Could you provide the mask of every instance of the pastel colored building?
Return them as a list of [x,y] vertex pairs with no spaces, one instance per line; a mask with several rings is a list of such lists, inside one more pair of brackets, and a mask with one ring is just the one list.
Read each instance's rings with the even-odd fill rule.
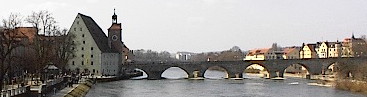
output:
[[300,52],[299,54],[300,50],[300,47],[287,47],[283,49],[284,54],[283,55],[283,59],[299,59],[300,57]]
[[315,50],[316,44],[303,44],[300,50],[300,57],[301,59],[312,58],[318,58],[317,53]]

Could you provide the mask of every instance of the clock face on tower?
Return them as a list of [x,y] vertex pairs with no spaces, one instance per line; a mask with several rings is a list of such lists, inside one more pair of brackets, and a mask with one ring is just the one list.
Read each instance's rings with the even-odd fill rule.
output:
[[116,41],[117,39],[117,35],[113,35],[112,38],[113,41]]

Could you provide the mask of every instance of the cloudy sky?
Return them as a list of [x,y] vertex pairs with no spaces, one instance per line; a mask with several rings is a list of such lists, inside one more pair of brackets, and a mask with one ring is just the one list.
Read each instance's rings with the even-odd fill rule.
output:
[[230,49],[233,46],[238,46],[244,50],[270,47],[272,43],[277,43],[282,46],[287,46],[300,45],[303,43],[312,43],[320,41],[332,41],[341,40],[347,37],[351,37],[352,33],[359,37],[361,35],[367,34],[367,0],[7,0],[2,2],[2,7],[0,7],[0,18],[2,19],[8,16],[11,12],[16,13],[20,13],[25,16],[29,15],[32,11],[47,10],[53,13],[60,26],[69,29],[78,12],[92,17],[107,34],[107,29],[111,24],[111,18],[114,7],[118,16],[118,22],[123,23],[123,40],[130,49],[150,49],[158,51],[166,50],[171,52],[184,51],[199,52],[218,51]]

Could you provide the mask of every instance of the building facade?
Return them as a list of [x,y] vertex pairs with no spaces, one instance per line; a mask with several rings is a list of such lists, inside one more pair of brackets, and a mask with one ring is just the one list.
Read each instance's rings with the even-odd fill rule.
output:
[[276,43],[273,43],[272,46],[273,47],[269,49],[268,53],[265,57],[265,59],[283,59],[283,52],[284,54],[283,48],[279,47],[278,46]]
[[316,45],[315,50],[317,54],[318,58],[328,58],[328,47],[327,42],[317,42]]
[[182,61],[186,61],[191,60],[192,56],[194,55],[194,53],[188,52],[177,52],[175,56],[175,58]]
[[345,38],[342,43],[342,54],[341,52],[342,56],[340,57],[363,57],[367,56],[367,45],[365,40],[361,38],[355,38],[353,34],[351,38]]
[[73,59],[70,60],[67,68],[71,71],[78,73],[83,73],[89,75],[104,76],[113,75],[117,75],[121,73],[123,62],[126,61],[130,52],[128,48],[123,44],[121,37],[121,24],[117,22],[117,16],[115,13],[112,17],[112,26],[108,30],[108,38],[103,31],[98,25],[91,17],[78,13],[69,31],[69,34],[75,35],[75,39],[72,41],[76,44],[75,51],[76,51]]
[[276,43],[274,43],[271,48],[258,49],[250,50],[246,56],[245,55],[245,60],[266,60],[279,59],[283,59],[284,52],[282,47],[278,47]]
[[299,59],[300,55],[299,51],[300,53],[300,47],[286,47],[285,49],[284,47],[283,53],[284,51],[283,58],[284,59]]
[[329,42],[328,45],[328,58],[330,58],[341,57],[342,49],[342,44],[341,43],[337,41],[338,42]]
[[270,48],[265,48],[263,49],[258,49],[250,50],[246,56],[245,55],[245,60],[265,60],[269,55],[268,56]]
[[316,44],[303,44],[300,50],[300,57],[301,59],[314,58],[318,58],[317,53],[315,50]]

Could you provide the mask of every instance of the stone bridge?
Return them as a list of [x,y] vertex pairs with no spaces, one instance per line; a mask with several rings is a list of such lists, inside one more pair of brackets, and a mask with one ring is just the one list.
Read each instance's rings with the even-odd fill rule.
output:
[[360,58],[328,58],[326,59],[287,59],[267,60],[235,61],[214,61],[192,62],[135,62],[129,63],[123,66],[124,68],[133,69],[141,69],[146,73],[148,77],[147,79],[161,79],[161,76],[164,71],[172,67],[176,67],[180,68],[186,72],[189,78],[204,77],[204,73],[211,67],[217,66],[222,68],[226,70],[228,78],[243,78],[243,73],[246,68],[251,65],[256,64],[263,66],[268,72],[270,78],[279,77],[283,77],[284,72],[286,68],[293,64],[297,64],[301,65],[306,68],[311,75],[317,75],[322,73],[322,71],[327,69],[330,65],[334,64],[339,64],[358,63],[358,61],[365,60]]

